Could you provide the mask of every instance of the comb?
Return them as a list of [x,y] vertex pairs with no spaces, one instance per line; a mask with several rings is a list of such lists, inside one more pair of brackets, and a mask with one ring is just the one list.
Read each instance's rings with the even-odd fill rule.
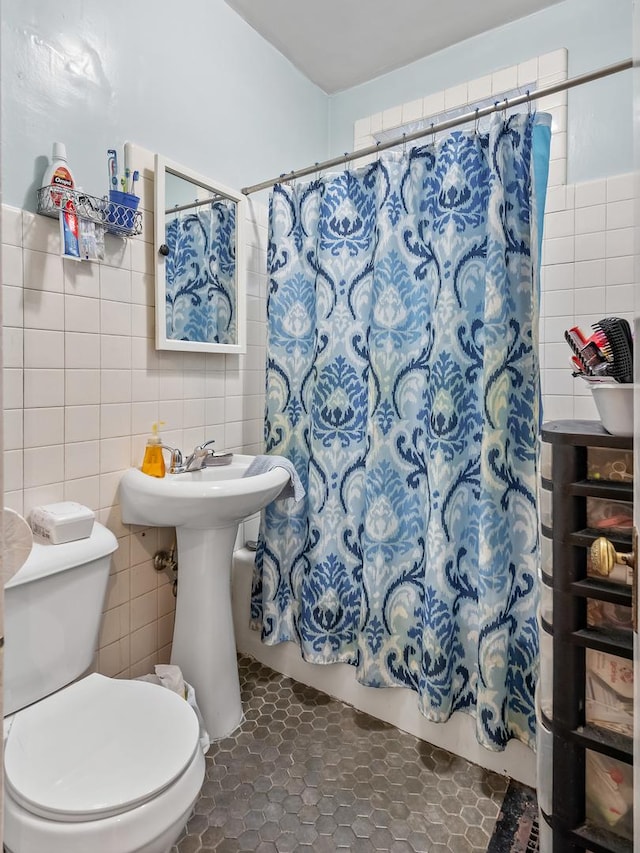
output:
[[587,339],[578,326],[565,331],[564,335],[567,342],[574,353],[574,364],[576,358],[581,366],[581,372],[590,375],[602,375],[607,372],[609,365],[607,357],[601,349],[599,343],[605,336],[600,330]]

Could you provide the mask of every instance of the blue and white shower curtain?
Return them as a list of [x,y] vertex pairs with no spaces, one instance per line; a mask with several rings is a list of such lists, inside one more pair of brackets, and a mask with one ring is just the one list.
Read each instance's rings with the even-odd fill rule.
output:
[[215,343],[237,343],[235,302],[236,258],[236,206],[234,202],[223,200],[185,214],[174,216],[166,225],[166,242],[169,249],[165,264],[166,287],[166,335],[168,339]]
[[535,733],[534,691],[537,674],[538,638],[536,629],[538,538],[536,494],[539,375],[537,347],[538,255],[550,136],[548,116],[497,117],[487,134],[456,132],[439,142],[301,186],[277,186],[272,195],[270,219],[266,431],[267,452],[286,456],[296,465],[308,492],[303,502],[275,501],[264,512],[252,592],[252,622],[268,645],[289,640],[299,643],[304,659],[315,663],[344,662],[354,665],[363,685],[413,688],[424,716],[442,722],[458,709],[475,714],[478,741],[489,749],[503,749],[511,736],[533,744]]

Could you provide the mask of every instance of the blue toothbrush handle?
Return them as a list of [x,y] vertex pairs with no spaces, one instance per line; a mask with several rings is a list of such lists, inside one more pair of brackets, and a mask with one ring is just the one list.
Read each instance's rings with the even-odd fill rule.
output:
[[108,160],[108,164],[110,183],[116,189],[118,182],[117,174],[118,174],[117,158],[117,154],[116,150],[112,149],[107,149]]

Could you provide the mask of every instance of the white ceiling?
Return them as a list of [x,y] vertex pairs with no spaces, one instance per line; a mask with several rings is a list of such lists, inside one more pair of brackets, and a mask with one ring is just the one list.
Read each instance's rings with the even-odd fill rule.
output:
[[461,41],[555,4],[563,0],[225,0],[228,4],[308,78],[330,94],[355,86]]

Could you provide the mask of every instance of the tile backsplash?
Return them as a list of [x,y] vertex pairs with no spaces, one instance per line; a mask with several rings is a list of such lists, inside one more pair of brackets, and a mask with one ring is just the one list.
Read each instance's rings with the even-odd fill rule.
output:
[[633,242],[635,182],[637,178],[632,174],[623,174],[579,184],[551,186],[547,192],[541,272],[541,309],[540,332],[544,420],[569,418],[599,419],[587,382],[571,377],[570,350],[564,339],[564,330],[577,324],[587,333],[593,323],[605,316],[625,317],[633,327],[634,303],[633,293],[634,271]]
[[[72,499],[90,507],[118,539],[104,613],[96,669],[107,675],[135,676],[151,671],[155,663],[168,661],[173,625],[174,601],[170,579],[154,570],[152,560],[156,549],[171,545],[174,530],[134,528],[121,524],[117,493],[120,476],[129,466],[140,464],[152,422],[163,420],[163,440],[188,452],[203,440],[216,439],[216,448],[255,453],[262,450],[266,298],[266,209],[249,200],[247,230],[248,353],[244,355],[156,352],[154,340],[153,154],[136,147],[133,158],[141,173],[141,203],[144,225],[142,235],[126,240],[107,235],[104,263],[66,261],[60,257],[58,220],[5,206],[2,210],[2,232],[5,461],[5,504],[26,516],[34,505]],[[255,520],[247,523],[245,538],[256,538]]]
[[[164,442],[188,450],[198,443],[215,437],[217,447],[254,453],[262,450],[266,324],[266,209],[249,200],[247,236],[248,350],[245,356],[159,352],[154,348],[153,165],[151,153],[135,149],[143,177],[141,194],[145,225],[142,236],[125,241],[107,235],[107,257],[103,263],[63,261],[59,254],[59,229],[57,221],[5,206],[2,211],[3,307],[4,312],[5,504],[26,516],[35,505],[70,499],[89,506],[118,537],[100,639],[96,669],[107,675],[137,676],[168,660],[173,626],[174,602],[170,580],[152,568],[155,550],[171,545],[174,530],[131,528],[120,521],[117,490],[123,470],[140,464],[152,421],[164,420]],[[610,313],[633,319],[633,175],[619,175],[579,185],[556,184],[548,190],[542,260],[542,297],[540,330],[544,419],[598,417],[585,384],[572,378],[563,330],[578,322],[586,331],[592,322]],[[246,523],[239,540],[256,537],[256,519]]]

